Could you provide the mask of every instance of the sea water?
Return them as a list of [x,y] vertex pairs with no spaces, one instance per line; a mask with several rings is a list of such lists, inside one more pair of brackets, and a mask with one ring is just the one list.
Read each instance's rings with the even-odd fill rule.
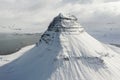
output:
[[0,55],[6,54],[4,55],[9,54],[11,54],[19,50],[23,47],[25,47],[25,46],[34,44],[38,42],[40,38],[41,34],[40,33],[30,34],[25,33],[27,34],[21,34],[13,33],[15,34],[11,33],[7,34],[9,33],[0,33]]

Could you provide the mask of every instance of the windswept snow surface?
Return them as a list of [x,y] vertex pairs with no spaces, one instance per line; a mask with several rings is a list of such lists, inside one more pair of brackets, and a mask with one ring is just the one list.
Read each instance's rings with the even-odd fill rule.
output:
[[24,48],[20,51],[16,53],[12,54],[8,56],[0,56],[1,57],[0,66],[1,64],[0,71],[0,80],[119,80],[120,78],[120,55],[117,50],[116,52],[115,50],[115,46],[113,50],[110,46],[103,44],[92,37],[84,30],[84,28],[77,23],[77,19],[73,16],[65,16],[61,14],[58,15],[58,16],[54,18],[54,19],[49,26],[47,30],[42,36],[39,42],[35,45]]

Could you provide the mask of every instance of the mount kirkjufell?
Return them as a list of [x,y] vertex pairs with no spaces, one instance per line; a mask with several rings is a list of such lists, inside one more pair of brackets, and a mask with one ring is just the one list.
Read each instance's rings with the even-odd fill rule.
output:
[[[23,49],[16,53],[6,56],[2,57],[3,59],[1,63],[2,63],[0,69],[0,80],[119,80],[120,78],[120,54],[108,47],[108,45],[102,43],[90,36],[84,29],[84,28],[77,23],[77,19],[75,16],[71,16],[60,14],[58,16],[53,19],[48,28],[45,32],[41,37],[40,41],[34,46],[29,46]],[[4,59],[7,59],[5,62]]]

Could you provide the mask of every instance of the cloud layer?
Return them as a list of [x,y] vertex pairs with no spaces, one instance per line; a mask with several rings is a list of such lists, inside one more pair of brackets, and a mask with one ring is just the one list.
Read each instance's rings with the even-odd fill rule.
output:
[[94,22],[99,22],[100,19],[103,22],[107,20],[108,22],[119,21],[120,15],[120,0],[53,0],[55,1],[51,0],[0,0],[0,25],[7,26],[11,26],[15,25],[15,27],[19,27],[28,30],[26,29],[31,29],[36,31],[38,30],[42,30],[46,29],[48,24],[49,24],[53,17],[57,15],[59,12],[70,13],[75,15],[79,18],[79,22],[85,24],[83,23]]

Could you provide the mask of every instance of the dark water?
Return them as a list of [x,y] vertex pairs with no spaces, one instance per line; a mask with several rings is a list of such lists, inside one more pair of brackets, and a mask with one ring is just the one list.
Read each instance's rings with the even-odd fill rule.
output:
[[9,54],[10,54],[15,52],[19,50],[23,47],[29,45],[34,44],[39,41],[41,34],[40,33],[32,34],[8,34],[0,33],[0,55],[6,54],[4,55]]
[[115,46],[117,47],[120,47],[120,44],[110,44]]

